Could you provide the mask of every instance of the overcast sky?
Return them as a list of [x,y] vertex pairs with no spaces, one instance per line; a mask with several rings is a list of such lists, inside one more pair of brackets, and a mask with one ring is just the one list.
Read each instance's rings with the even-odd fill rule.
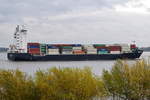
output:
[[110,44],[115,43],[132,43],[132,41],[136,41],[137,45],[142,46],[150,46],[150,0],[0,0],[0,46],[8,46],[12,41],[13,34],[15,29],[16,25],[26,25],[28,32],[28,40],[31,42],[54,43],[106,43]]

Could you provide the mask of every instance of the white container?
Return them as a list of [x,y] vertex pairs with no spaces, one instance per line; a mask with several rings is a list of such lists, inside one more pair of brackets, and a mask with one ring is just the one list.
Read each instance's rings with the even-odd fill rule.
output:
[[87,51],[86,54],[97,54],[97,52]]
[[122,52],[118,51],[110,51],[110,54],[120,54]]
[[97,52],[97,49],[94,48],[90,49],[92,48],[88,49],[90,48],[86,49],[87,52]]
[[51,52],[59,52],[59,49],[49,49],[46,51]]
[[76,50],[82,50],[82,47],[74,47],[71,49]]
[[129,45],[127,44],[121,44],[121,48],[122,52],[130,52],[131,50]]
[[61,53],[57,52],[48,52],[48,55],[59,55]]
[[84,48],[94,48],[94,46],[92,45],[83,45]]
[[62,51],[62,54],[66,55],[65,54],[67,55],[68,54],[73,54],[73,52],[71,51]]
[[122,47],[121,50],[124,51],[131,51],[130,47]]
[[63,55],[74,54],[71,52],[62,52]]

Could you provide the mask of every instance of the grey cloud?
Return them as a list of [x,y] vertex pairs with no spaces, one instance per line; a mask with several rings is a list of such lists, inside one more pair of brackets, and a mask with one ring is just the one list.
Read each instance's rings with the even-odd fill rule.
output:
[[118,4],[122,4],[128,1],[128,0],[94,0],[23,0],[25,1],[19,0],[0,0],[0,14],[4,16],[9,20],[10,19],[16,21],[15,18],[20,20],[23,16],[33,16],[35,17],[40,16],[55,15],[62,14],[68,12],[79,10],[98,9],[105,7],[108,8],[112,8],[114,4],[115,5]]
[[33,42],[39,41],[37,42],[54,43],[119,43],[123,42],[124,43],[128,43],[132,41],[132,40],[136,40],[140,45],[146,45],[150,44],[149,37],[150,37],[149,32],[150,34],[149,28],[150,24],[149,19],[150,15],[139,15],[126,13],[116,12],[112,10],[115,5],[120,4],[124,5],[128,0],[23,0],[25,1],[19,0],[0,0],[0,35],[3,35],[0,38],[1,45],[7,46],[13,41],[11,41],[15,26],[22,23],[26,23],[29,31],[28,35],[28,39]]

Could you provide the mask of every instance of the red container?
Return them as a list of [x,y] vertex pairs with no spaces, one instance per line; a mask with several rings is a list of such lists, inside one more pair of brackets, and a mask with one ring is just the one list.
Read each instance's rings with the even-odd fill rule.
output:
[[111,51],[121,51],[121,46],[108,46],[108,50]]
[[54,46],[72,46],[72,44],[51,44]]
[[100,46],[95,48],[99,49],[108,49],[108,47],[104,46]]
[[32,46],[31,45],[35,46],[39,46],[41,44],[39,43],[27,43],[28,46]]
[[135,44],[131,44],[130,47],[131,49],[135,49],[136,47],[136,45]]
[[38,48],[30,48],[29,50],[28,48],[28,53],[33,54],[40,54],[40,49]]

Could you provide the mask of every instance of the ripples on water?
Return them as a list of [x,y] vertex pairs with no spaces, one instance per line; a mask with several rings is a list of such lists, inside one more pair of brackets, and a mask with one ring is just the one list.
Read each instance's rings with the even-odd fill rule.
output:
[[[36,72],[36,70],[42,69],[40,70],[45,70],[52,67],[75,67],[82,68],[86,67],[86,66],[91,68],[96,75],[100,75],[103,69],[109,69],[107,70],[111,69],[112,65],[114,64],[115,60],[111,60],[105,61],[104,60],[100,61],[45,61],[41,62],[43,61],[37,62],[18,62],[8,61],[7,58],[7,53],[0,53],[0,69],[19,69],[32,75],[32,74]],[[148,59],[150,56],[150,52],[144,52],[142,56],[141,57],[141,58]],[[132,63],[136,60],[128,60],[129,63]]]

